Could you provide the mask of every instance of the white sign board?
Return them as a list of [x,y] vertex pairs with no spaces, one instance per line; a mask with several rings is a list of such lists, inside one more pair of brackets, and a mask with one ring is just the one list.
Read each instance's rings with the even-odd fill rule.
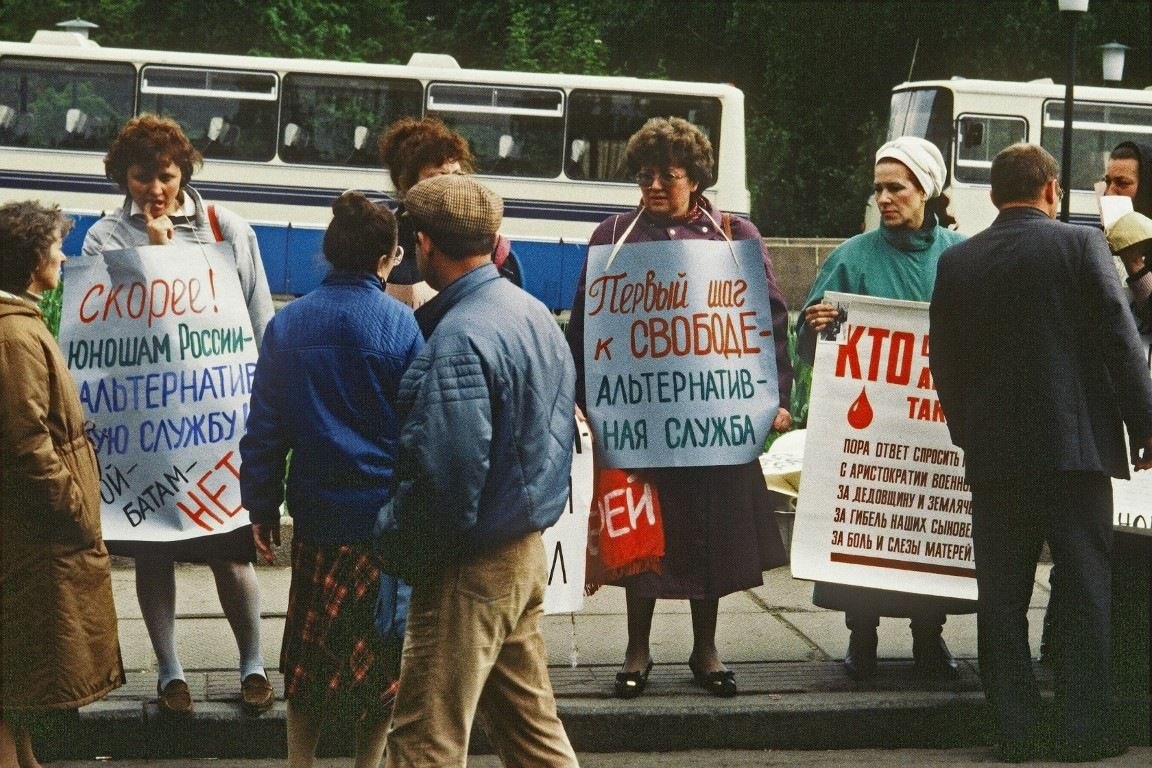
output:
[[766,274],[758,241],[681,240],[595,246],[589,249],[585,298],[585,375],[588,417],[605,465],[618,468],[732,465],[755,461],[770,430],[779,402],[772,320]]
[[817,343],[802,476],[792,543],[792,572],[800,578],[975,600],[976,582],[972,556],[970,494],[964,476],[963,454],[952,445],[928,366],[928,304],[829,293],[824,300],[843,309],[842,322],[834,333],[822,334]]
[[106,540],[168,541],[226,532],[250,522],[240,502],[238,445],[246,423],[248,400],[258,352],[229,244],[152,246],[108,252],[97,258],[72,258],[65,263],[60,339],[63,355],[76,381],[101,470],[102,527]]

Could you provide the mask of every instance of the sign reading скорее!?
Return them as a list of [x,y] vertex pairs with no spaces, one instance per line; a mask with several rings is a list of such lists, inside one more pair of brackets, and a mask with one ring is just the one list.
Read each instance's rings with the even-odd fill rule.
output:
[[230,245],[175,245],[108,251],[99,258],[75,258],[65,262],[60,345],[77,385],[100,466],[103,538],[110,540],[176,540],[226,532],[249,522],[240,501],[238,444],[245,427],[250,389],[258,352]]

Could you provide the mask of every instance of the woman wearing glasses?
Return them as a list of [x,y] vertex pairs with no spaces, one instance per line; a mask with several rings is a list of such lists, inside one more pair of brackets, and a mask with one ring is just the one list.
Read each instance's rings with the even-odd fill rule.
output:
[[[659,598],[690,600],[694,645],[688,662],[696,683],[716,696],[732,696],[738,692],[733,673],[722,663],[715,641],[719,597],[762,584],[762,571],[786,563],[786,551],[771,515],[772,507],[759,464],[755,461],[743,465],[640,469],[643,478],[656,486],[664,522],[665,550],[660,572],[623,577],[616,585],[627,589],[628,641],[623,667],[616,680],[616,696],[629,699],[643,692],[652,664],[649,641],[655,602]],[[722,214],[701,194],[713,180],[714,156],[708,138],[692,124],[680,118],[653,118],[628,140],[625,159],[640,188],[641,203],[637,210],[608,219],[595,230],[589,246],[613,244],[626,237],[628,243],[692,239],[724,241],[726,221],[733,241],[754,239],[760,243],[772,312],[780,407],[773,426],[778,430],[789,429],[792,369],[787,350],[787,310],[759,231],[747,220]],[[581,276],[566,333],[578,368],[577,401],[585,408],[584,299],[586,276]]]
[[312,765],[321,723],[325,718],[356,723],[356,766],[377,766],[382,754],[396,671],[386,659],[396,655],[375,630],[374,621],[381,577],[370,546],[378,511],[390,501],[398,426],[394,404],[400,378],[424,343],[411,310],[384,292],[384,280],[402,258],[393,213],[351,190],[333,203],[334,217],[324,236],[323,253],[333,268],[317,289],[285,306],[269,324],[255,374],[246,434],[240,442],[242,503],[250,512],[260,556],[272,563],[274,544],[279,544],[280,507],[285,498],[294,523],[290,595],[281,654],[288,711],[289,764],[295,767]]
[[[240,216],[222,207],[207,204],[188,183],[202,159],[176,121],[145,113],[126,122],[104,159],[106,175],[127,194],[122,207],[97,221],[87,233],[82,248],[82,257],[96,258],[107,251],[151,245],[228,243],[232,249],[255,340],[258,346],[274,309],[254,230]],[[227,533],[175,541],[108,541],[111,554],[135,557],[137,597],[157,660],[159,708],[166,715],[188,715],[194,706],[175,644],[175,562],[207,563],[212,570],[220,601],[236,640],[240,655],[241,700],[247,714],[258,714],[270,708],[275,698],[265,672],[260,637],[260,594],[254,567],[255,551],[249,526],[243,526]]]

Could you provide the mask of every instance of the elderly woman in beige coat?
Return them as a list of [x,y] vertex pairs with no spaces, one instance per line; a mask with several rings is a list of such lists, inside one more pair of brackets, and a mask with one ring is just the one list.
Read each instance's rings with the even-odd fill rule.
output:
[[75,709],[105,696],[124,682],[111,585],[109,558],[101,537],[98,464],[84,429],[84,418],[74,383],[38,308],[39,293],[53,289],[60,280],[62,238],[72,225],[58,208],[18,201],[0,206],[0,396],[0,706],[0,766],[38,767],[27,728],[34,719],[54,710]]

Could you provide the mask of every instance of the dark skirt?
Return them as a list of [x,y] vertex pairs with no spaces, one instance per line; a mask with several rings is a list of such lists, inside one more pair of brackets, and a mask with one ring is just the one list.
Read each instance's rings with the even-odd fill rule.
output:
[[788,559],[759,461],[741,465],[729,466],[645,469],[640,474],[656,486],[664,525],[665,551],[660,574],[647,573],[626,577],[615,583],[628,589],[640,597],[678,599],[715,599],[734,592],[759,586],[763,583],[763,571],[786,564]]
[[255,563],[256,551],[250,525],[245,525],[229,532],[174,541],[105,540],[107,548],[112,555],[130,557],[146,556],[156,558],[165,558],[176,562],[195,563],[204,563],[214,560]]
[[968,614],[977,612],[976,600],[967,600],[825,582],[815,582],[813,590],[813,603],[818,607],[842,611],[850,615],[908,618],[921,617],[943,617],[949,614]]
[[292,574],[281,656],[281,669],[285,678],[285,699],[310,712],[343,720],[367,716],[377,718],[387,715],[395,696],[396,661],[400,649],[390,649],[375,630],[374,620],[379,591],[380,573],[367,544],[318,545],[295,539],[292,548]]

